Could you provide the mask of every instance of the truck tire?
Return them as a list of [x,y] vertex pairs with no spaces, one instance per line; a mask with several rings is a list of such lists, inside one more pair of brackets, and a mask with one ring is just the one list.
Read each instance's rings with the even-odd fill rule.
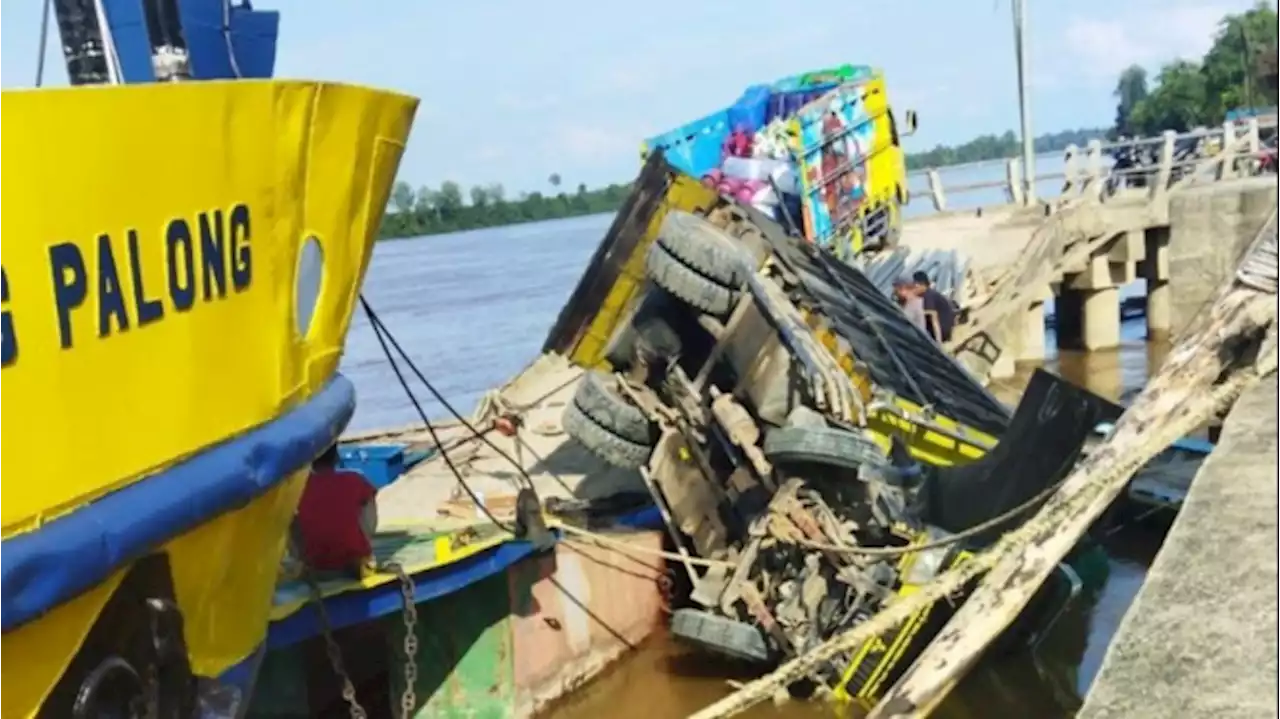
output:
[[650,359],[678,357],[683,349],[682,340],[663,313],[674,310],[666,295],[659,292],[649,292],[641,299],[636,308],[626,320],[620,324],[605,349],[605,358],[615,370],[625,370],[631,367],[638,357],[638,352],[645,352]]
[[665,216],[656,241],[683,264],[720,285],[735,289],[741,287],[752,272],[750,257],[742,245],[731,236],[705,219],[684,211],[672,210]]
[[672,614],[670,632],[677,639],[714,653],[753,663],[769,663],[773,657],[760,630],[752,625],[703,610],[691,609],[679,609]]
[[626,469],[639,469],[646,464],[653,448],[648,445],[636,443],[617,435],[597,423],[574,403],[570,402],[566,407],[562,422],[565,432],[602,460],[614,466]]
[[646,256],[646,275],[659,287],[696,309],[709,314],[721,317],[727,316],[736,302],[739,294],[737,290],[701,273],[671,253],[660,243],[654,243]]
[[597,424],[616,436],[637,444],[648,445],[653,442],[652,424],[643,411],[633,405],[616,389],[614,376],[603,372],[593,370],[585,373],[579,383],[573,399],[573,404]]
[[803,426],[790,426],[770,430],[766,436],[763,449],[766,457],[772,462],[780,465],[805,463],[856,469],[864,464],[880,466],[887,463],[886,455],[875,442],[861,434],[840,429]]

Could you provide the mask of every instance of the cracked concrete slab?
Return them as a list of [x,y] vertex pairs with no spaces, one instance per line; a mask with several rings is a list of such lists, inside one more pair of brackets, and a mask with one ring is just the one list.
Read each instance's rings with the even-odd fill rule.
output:
[[1192,484],[1187,500],[1148,574],[1147,580],[1124,618],[1078,717],[1082,719],[1201,717],[1253,719],[1277,716],[1277,551],[1277,378],[1272,374],[1241,396],[1226,420],[1219,445],[1204,463]]

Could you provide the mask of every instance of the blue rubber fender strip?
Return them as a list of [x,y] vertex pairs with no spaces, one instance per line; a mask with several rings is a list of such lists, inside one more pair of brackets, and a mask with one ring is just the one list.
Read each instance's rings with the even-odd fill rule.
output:
[[[513,539],[466,558],[440,566],[428,568],[411,576],[414,586],[414,602],[418,605],[465,589],[475,583],[498,573],[534,554],[536,550],[530,542]],[[404,605],[399,582],[388,582],[372,587],[325,597],[323,601],[333,630],[373,621],[383,616],[400,613]],[[320,634],[322,629],[315,607],[308,605],[270,624],[267,645],[270,651],[290,646]],[[617,525],[638,529],[660,529],[664,526],[659,509],[651,505],[625,514],[616,521]]]
[[[463,559],[413,575],[414,603],[418,605],[460,591],[477,582],[497,574],[535,553],[535,547],[527,541],[513,540],[495,546]],[[403,599],[399,582],[391,581],[370,588],[328,596],[323,601],[333,631],[403,611]],[[290,646],[320,634],[322,629],[316,609],[312,603],[276,622],[269,626],[267,642],[268,651]]]
[[350,381],[338,374],[328,385],[304,403],[276,419],[204,451],[180,463],[105,496],[34,531],[3,541],[3,562],[0,566],[0,628],[7,633],[103,581],[115,570],[216,516],[244,506],[314,460],[321,452],[336,441],[355,410],[355,390]]

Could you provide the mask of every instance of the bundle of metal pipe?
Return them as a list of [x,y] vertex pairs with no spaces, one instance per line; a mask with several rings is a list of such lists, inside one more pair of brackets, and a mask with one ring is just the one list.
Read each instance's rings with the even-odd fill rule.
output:
[[956,250],[919,250],[913,252],[910,248],[899,247],[890,251],[860,258],[858,262],[859,268],[875,287],[887,295],[891,293],[893,281],[898,277],[911,275],[919,271],[924,271],[929,275],[935,289],[958,304],[963,304],[965,279],[968,268],[968,259]]

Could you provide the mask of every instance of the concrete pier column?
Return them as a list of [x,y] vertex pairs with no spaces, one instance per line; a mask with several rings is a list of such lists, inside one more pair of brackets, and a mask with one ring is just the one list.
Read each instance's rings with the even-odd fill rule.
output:
[[1170,286],[1169,255],[1170,229],[1166,227],[1147,228],[1144,234],[1144,258],[1139,264],[1139,274],[1145,279],[1147,287],[1147,308],[1146,313],[1147,333],[1149,338],[1158,338],[1171,335],[1174,324],[1174,303]]
[[1078,289],[1064,287],[1056,302],[1056,320],[1058,347],[1066,349],[1102,350],[1118,347],[1120,342],[1120,313],[1118,288]]
[[1057,347],[1063,349],[1077,349],[1082,346],[1081,337],[1083,325],[1081,292],[1067,287],[1063,287],[1055,300],[1055,331]]
[[1147,299],[1146,318],[1148,337],[1165,337],[1171,332],[1173,321],[1172,297],[1171,290],[1168,280],[1159,280],[1147,279]]
[[1091,351],[1116,348],[1120,343],[1120,329],[1121,325],[1118,287],[1090,290],[1081,290],[1082,300],[1082,319],[1081,344],[1084,349]]

